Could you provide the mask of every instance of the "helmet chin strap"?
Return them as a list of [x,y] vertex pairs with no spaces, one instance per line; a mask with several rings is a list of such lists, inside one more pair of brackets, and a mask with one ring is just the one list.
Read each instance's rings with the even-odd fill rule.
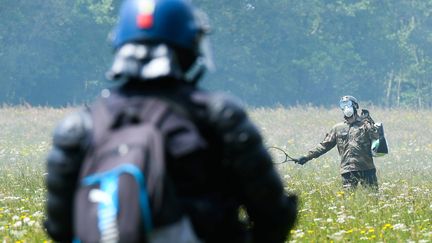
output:
[[198,57],[196,60],[189,69],[185,72],[184,77],[184,78],[188,83],[195,84],[201,79],[207,69],[202,57]]
[[[202,78],[206,71],[210,71],[210,72],[214,71],[215,67],[210,46],[210,41],[206,35],[202,35],[199,40],[198,51],[199,55],[197,57],[195,61],[191,66],[184,74],[184,78],[188,83],[195,84]],[[200,18],[204,16],[204,20],[206,18],[204,14]],[[205,29],[209,27],[204,27]],[[208,20],[203,21],[207,22]],[[208,31],[203,31],[206,32]]]

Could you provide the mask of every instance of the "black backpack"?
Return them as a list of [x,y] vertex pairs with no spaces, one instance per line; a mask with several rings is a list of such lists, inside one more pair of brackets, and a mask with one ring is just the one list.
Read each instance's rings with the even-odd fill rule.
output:
[[74,225],[76,240],[83,242],[146,242],[149,234],[152,230],[155,217],[163,211],[167,211],[172,215],[178,214],[175,204],[176,200],[172,188],[166,183],[164,149],[164,138],[159,126],[170,109],[168,103],[156,98],[130,97],[118,97],[102,98],[90,109],[93,121],[93,133],[88,152],[84,160],[80,173],[80,179],[74,205]]

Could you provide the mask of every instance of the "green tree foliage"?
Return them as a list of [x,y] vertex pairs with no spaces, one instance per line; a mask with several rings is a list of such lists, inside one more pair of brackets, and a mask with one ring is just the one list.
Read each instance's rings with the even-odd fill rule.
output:
[[84,99],[87,93],[93,93],[91,80],[100,80],[109,60],[109,47],[105,44],[107,34],[110,29],[108,25],[98,24],[99,19],[90,14],[91,7],[84,6],[83,1],[57,0],[29,1],[22,0],[2,2],[0,9],[0,54],[1,78],[0,101],[9,103],[28,102],[35,104],[51,104],[55,105],[80,102]]
[[226,87],[250,103],[257,104],[281,104],[312,103],[318,105],[334,104],[341,95],[352,94],[363,100],[374,102],[379,105],[421,107],[431,107],[431,82],[429,78],[431,53],[427,53],[431,44],[431,25],[427,22],[430,16],[431,1],[375,1],[363,0],[359,1],[285,0],[274,1],[268,0],[244,0],[233,3],[229,1],[200,1],[200,4],[207,10],[218,9],[218,11],[209,11],[210,17],[214,22],[217,63],[225,64],[214,77],[215,87],[219,88]]
[[[212,41],[217,71],[209,75],[203,85],[211,89],[220,89],[233,93],[252,105],[299,104],[334,105],[342,94],[353,94],[361,100],[389,107],[401,107],[432,108],[432,84],[431,79],[432,45],[432,0],[386,0],[380,1],[364,0],[224,0],[195,0],[194,2],[208,13],[213,29]],[[58,0],[10,1],[0,0],[4,3],[0,5],[0,85],[0,102],[15,103],[25,101],[35,104],[62,105],[68,103],[81,102],[94,96],[97,90],[105,84],[103,75],[112,58],[107,36],[114,23],[121,0]]]

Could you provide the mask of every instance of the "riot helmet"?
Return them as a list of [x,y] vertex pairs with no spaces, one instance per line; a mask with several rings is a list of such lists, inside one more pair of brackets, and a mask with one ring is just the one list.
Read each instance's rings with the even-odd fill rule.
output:
[[357,110],[359,107],[358,102],[356,98],[352,96],[348,95],[347,96],[343,96],[340,100],[339,105],[340,108],[343,112],[345,117],[352,117],[356,112],[357,114]]
[[145,81],[165,77],[170,77],[191,82],[196,82],[205,70],[213,67],[208,41],[205,37],[209,32],[209,25],[206,15],[195,7],[187,0],[125,0],[121,7],[118,22],[112,33],[112,42],[115,52],[114,62],[107,75],[109,79],[132,78]]

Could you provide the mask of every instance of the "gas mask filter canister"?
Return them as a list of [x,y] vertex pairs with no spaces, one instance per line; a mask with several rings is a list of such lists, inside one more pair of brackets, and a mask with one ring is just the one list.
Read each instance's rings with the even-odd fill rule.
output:
[[351,117],[354,113],[354,108],[351,106],[346,106],[343,108],[343,112],[344,116],[349,117]]

